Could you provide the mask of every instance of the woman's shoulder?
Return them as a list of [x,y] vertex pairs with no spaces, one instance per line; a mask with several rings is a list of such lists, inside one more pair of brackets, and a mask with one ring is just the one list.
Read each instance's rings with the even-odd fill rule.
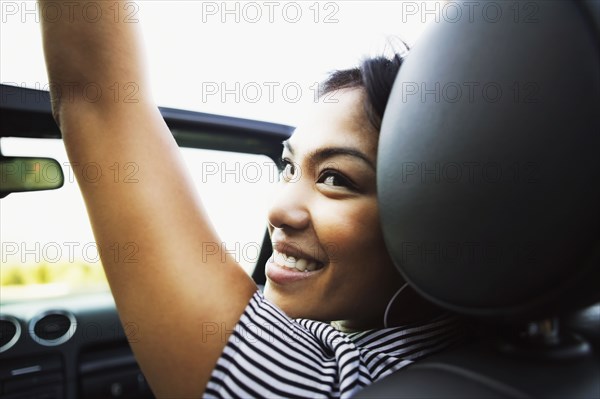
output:
[[250,300],[240,320],[233,330],[221,357],[218,362],[207,388],[209,396],[231,395],[236,396],[332,396],[352,394],[363,387],[423,357],[451,346],[460,336],[459,322],[453,316],[445,315],[425,323],[349,334],[339,331],[328,323],[305,319],[292,319],[257,291]]
[[308,319],[293,319],[289,317],[280,309],[266,298],[261,291],[256,291],[250,301],[239,322],[240,332],[250,333],[252,331],[256,337],[262,334],[270,337],[269,341],[277,339],[289,344],[293,342],[315,348],[327,354],[332,355],[337,351],[354,349],[364,354],[377,352],[413,361],[440,351],[463,340],[468,331],[467,326],[462,318],[451,313],[444,313],[432,319],[406,325],[348,333],[340,331],[329,323]]

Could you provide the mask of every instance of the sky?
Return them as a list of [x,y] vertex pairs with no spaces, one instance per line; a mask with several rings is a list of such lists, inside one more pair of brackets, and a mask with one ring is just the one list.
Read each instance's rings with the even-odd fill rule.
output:
[[[318,83],[332,70],[355,66],[363,56],[384,53],[389,38],[396,37],[413,44],[431,17],[427,10],[435,10],[435,2],[391,1],[286,1],[243,2],[181,1],[148,1],[129,2],[114,16],[140,25],[143,34],[152,86],[158,105],[279,122],[295,125],[301,118],[303,110],[314,98]],[[37,12],[41,9],[34,1],[2,1],[0,82],[30,87],[47,87]],[[93,15],[91,6],[85,13],[92,19]]]

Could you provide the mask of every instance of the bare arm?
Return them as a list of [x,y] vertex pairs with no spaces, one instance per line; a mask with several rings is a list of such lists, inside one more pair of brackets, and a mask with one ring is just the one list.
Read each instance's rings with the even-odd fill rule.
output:
[[[226,342],[224,331],[233,328],[256,287],[242,269],[228,256],[223,262],[220,254],[202,257],[203,244],[220,242],[195,194],[180,156],[179,150],[152,99],[145,72],[137,23],[124,23],[126,1],[77,2],[52,0],[52,6],[62,6],[62,17],[42,19],[44,50],[53,96],[53,112],[60,126],[67,151],[84,197],[104,266],[123,324],[134,324],[138,331],[132,344],[135,354],[156,395],[174,397],[199,397]],[[95,8],[102,7],[102,16],[95,22],[83,18],[82,10],[88,2]],[[113,171],[117,166],[124,176],[126,167],[137,171],[133,177],[138,182],[115,181]],[[115,22],[115,7],[121,7],[121,17]],[[202,333],[216,328],[220,331],[210,335]],[[97,169],[103,172],[102,178],[95,177]],[[118,99],[114,94],[117,88],[122,91]],[[137,251],[134,256],[126,258],[133,250]],[[40,0],[40,9],[44,9],[44,1]]]

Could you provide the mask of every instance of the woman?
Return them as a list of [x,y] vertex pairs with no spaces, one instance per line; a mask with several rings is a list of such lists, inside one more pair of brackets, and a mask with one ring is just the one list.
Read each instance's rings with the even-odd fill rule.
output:
[[[268,216],[274,255],[266,264],[267,284],[263,295],[238,264],[227,254],[206,258],[202,252],[203,244],[220,242],[203,209],[180,158],[178,148],[152,100],[135,24],[115,22],[112,11],[125,3],[95,2],[94,7],[104,7],[101,17],[92,23],[69,11],[72,3],[51,2],[71,18],[42,19],[45,56],[51,87],[70,96],[53,96],[53,114],[61,129],[71,164],[81,166],[76,172],[101,253],[114,254],[114,248],[136,243],[138,263],[126,263],[109,255],[102,259],[122,323],[136,326],[137,335],[132,347],[156,397],[247,396],[347,396],[413,361],[452,345],[460,336],[457,322],[419,299],[397,273],[386,250],[379,224],[375,180],[378,130],[390,90],[402,58],[368,60],[362,68],[334,73],[324,85],[324,93],[331,93],[338,102],[320,102],[284,146],[282,181]],[[112,165],[134,162],[139,169],[136,184],[115,183],[106,178],[93,183],[83,177],[83,168],[92,161],[106,171]],[[132,83],[139,89],[134,102],[115,102],[112,95],[89,100],[84,89],[92,85],[109,94],[111,86]]]

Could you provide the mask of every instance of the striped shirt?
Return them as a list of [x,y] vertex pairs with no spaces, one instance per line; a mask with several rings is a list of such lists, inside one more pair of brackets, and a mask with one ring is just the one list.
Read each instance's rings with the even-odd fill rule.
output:
[[230,336],[227,344],[213,371],[205,392],[206,398],[309,398],[348,398],[366,386],[424,357],[447,348],[461,340],[463,336],[462,324],[457,317],[448,315],[438,317],[426,323],[353,333],[342,333],[326,323],[312,320],[289,318],[277,307],[265,299],[262,292],[256,291]]

